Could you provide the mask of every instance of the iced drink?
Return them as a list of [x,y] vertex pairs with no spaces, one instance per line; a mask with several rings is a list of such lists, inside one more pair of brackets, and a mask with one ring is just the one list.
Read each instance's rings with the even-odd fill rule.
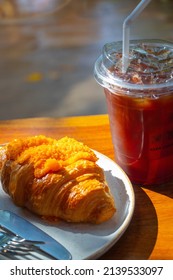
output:
[[173,45],[169,42],[153,40],[144,41],[131,41],[130,46],[129,64],[126,72],[122,74],[122,46],[121,42],[106,44],[103,49],[103,53],[98,59],[95,64],[95,78],[104,88],[107,104],[113,143],[115,151],[115,160],[123,169],[127,174],[133,183],[145,185],[158,184],[164,183],[173,180]]

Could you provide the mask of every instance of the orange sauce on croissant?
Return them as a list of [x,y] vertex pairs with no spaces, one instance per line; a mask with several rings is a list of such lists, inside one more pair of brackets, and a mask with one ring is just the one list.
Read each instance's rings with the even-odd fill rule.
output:
[[34,168],[34,174],[36,178],[40,178],[51,172],[57,172],[72,163],[80,159],[86,159],[94,162],[97,161],[97,158],[93,151],[87,146],[80,142],[79,142],[72,138],[64,137],[59,140],[52,139],[41,135],[37,136],[21,139],[16,139],[11,142],[7,145],[7,155],[8,159],[12,160],[21,165],[26,164],[32,164]]

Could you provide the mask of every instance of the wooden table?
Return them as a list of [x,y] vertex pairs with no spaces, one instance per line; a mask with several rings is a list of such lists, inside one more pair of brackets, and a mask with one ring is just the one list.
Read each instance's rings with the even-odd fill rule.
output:
[[[109,260],[118,259],[132,260],[139,259],[153,259],[158,260],[173,259],[173,222],[172,218],[173,212],[173,185],[145,188],[134,186],[136,204],[133,218],[128,228],[125,233],[117,243],[107,252],[100,258]],[[113,159],[114,158],[108,119],[107,115],[98,115],[94,116],[59,118],[40,118],[0,121],[0,143],[6,142],[18,137],[42,134],[57,138],[67,135],[81,141],[98,151]]]

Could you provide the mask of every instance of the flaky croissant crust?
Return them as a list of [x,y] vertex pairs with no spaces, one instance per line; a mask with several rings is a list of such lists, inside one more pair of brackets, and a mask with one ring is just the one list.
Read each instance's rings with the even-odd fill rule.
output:
[[62,219],[69,222],[82,222],[101,223],[111,218],[116,211],[114,201],[104,177],[104,171],[96,164],[97,158],[94,152],[87,146],[73,138],[65,137],[58,140],[39,135],[37,136],[14,140],[4,147],[0,148],[0,158],[1,180],[4,191],[10,195],[16,205],[27,208],[33,212],[45,218]]

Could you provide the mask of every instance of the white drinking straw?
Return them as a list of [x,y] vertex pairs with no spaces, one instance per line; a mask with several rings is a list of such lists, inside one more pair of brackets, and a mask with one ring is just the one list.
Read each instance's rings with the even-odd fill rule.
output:
[[129,44],[130,30],[130,26],[132,23],[144,9],[149,3],[152,0],[142,0],[136,7],[128,17],[124,20],[123,27],[123,51],[122,60],[122,72],[125,73],[127,69],[129,62]]

